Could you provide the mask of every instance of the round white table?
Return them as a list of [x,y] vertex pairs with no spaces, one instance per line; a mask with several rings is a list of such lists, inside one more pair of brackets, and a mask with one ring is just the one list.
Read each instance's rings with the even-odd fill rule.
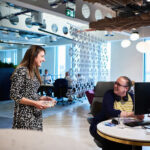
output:
[[150,146],[150,135],[146,134],[145,128],[144,130],[142,127],[130,127],[126,126],[123,128],[119,128],[119,126],[117,125],[112,127],[108,126],[105,125],[106,122],[110,122],[112,120],[107,120],[102,122],[97,125],[97,131],[100,136],[106,139],[111,141],[120,143],[125,144],[132,145],[133,147],[136,146]]

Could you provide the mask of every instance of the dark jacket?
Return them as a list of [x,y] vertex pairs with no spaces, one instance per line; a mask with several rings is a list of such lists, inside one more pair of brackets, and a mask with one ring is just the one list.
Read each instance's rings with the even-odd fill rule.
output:
[[[119,110],[117,110],[113,108],[114,106],[115,99],[115,95],[113,91],[114,90],[108,90],[105,94],[103,100],[102,108],[100,112],[94,117],[90,127],[90,132],[94,137],[96,133],[97,135],[97,124],[102,121],[109,119],[109,118],[118,117],[118,115],[122,112]],[[129,93],[129,94],[131,97],[134,104],[134,99],[133,94]]]

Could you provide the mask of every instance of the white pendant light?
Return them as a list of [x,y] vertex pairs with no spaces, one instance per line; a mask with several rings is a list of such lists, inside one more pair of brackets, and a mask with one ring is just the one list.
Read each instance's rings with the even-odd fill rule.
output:
[[147,53],[150,52],[150,42],[145,41],[147,42],[142,41],[142,42],[137,43],[136,48],[139,52],[143,53]]
[[131,44],[132,43],[128,40],[124,40],[121,42],[121,46],[124,48],[126,48],[130,46]]
[[130,37],[131,40],[134,41],[138,40],[139,39],[139,35],[138,32],[133,32]]

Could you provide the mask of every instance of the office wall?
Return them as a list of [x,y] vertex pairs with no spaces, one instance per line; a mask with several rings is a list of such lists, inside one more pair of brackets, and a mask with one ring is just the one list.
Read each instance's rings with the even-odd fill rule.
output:
[[119,41],[115,42],[112,42],[111,49],[111,77],[110,77],[112,81],[116,80],[119,76],[124,75],[130,77],[132,80],[137,81],[143,81],[143,67],[144,69],[143,62],[143,54],[142,54],[136,50],[136,43],[138,42],[132,42],[132,44],[127,48],[122,48],[121,46],[121,42]]

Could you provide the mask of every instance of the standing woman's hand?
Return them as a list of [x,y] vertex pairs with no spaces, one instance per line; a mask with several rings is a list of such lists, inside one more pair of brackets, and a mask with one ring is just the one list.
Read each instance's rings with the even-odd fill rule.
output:
[[42,101],[35,101],[34,104],[35,107],[42,110],[43,109],[49,108],[45,105],[44,104]]
[[41,95],[40,100],[45,101],[52,101],[53,104],[56,105],[57,101],[52,98],[53,97],[46,96],[42,96]]
[[39,100],[46,101],[50,101],[54,99],[48,96],[41,96]]

